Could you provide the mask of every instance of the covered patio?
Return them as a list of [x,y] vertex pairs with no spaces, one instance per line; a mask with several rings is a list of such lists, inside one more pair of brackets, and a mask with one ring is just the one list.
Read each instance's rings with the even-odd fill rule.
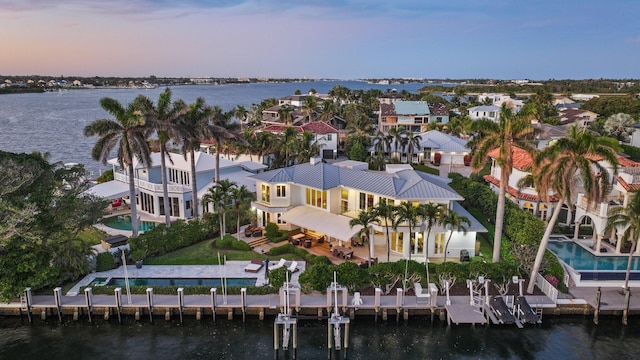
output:
[[299,227],[303,229],[303,232],[308,229],[314,232],[326,235],[328,243],[336,243],[340,246],[351,244],[351,240],[363,227],[359,225],[352,227],[348,224],[351,218],[345,216],[333,214],[328,212],[316,209],[306,206],[297,206],[282,215],[282,220]]

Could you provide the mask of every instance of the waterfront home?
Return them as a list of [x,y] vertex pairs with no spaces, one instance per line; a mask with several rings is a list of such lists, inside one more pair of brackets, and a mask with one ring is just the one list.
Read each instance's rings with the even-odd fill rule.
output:
[[[322,158],[329,159],[334,159],[337,157],[338,145],[338,140],[339,130],[328,124],[322,121],[312,121],[299,126],[292,126],[298,133],[309,132],[313,134],[313,140],[319,147]],[[272,124],[256,130],[258,132],[263,131],[270,132],[274,134],[282,134],[288,126],[281,124]]]
[[[609,173],[611,181],[611,190],[599,203],[589,204],[579,186],[575,194],[575,198],[571,199],[572,207],[559,203],[558,197],[553,193],[549,194],[550,202],[542,202],[536,189],[529,187],[519,188],[518,182],[530,174],[532,161],[531,156],[521,148],[513,147],[513,168],[507,184],[507,198],[521,208],[530,212],[545,221],[551,218],[554,210],[560,209],[558,224],[569,226],[574,226],[574,239],[578,239],[580,227],[588,227],[592,229],[591,236],[593,252],[599,253],[603,248],[603,240],[610,244],[615,253],[621,253],[622,248],[621,235],[614,230],[605,233],[609,210],[614,207],[626,206],[633,192],[640,190],[640,164],[620,155],[617,156],[618,164],[618,175],[614,174],[611,166],[607,161],[590,156],[595,160]],[[493,159],[490,173],[483,178],[489,183],[492,190],[497,193],[501,182],[501,167],[495,159],[498,155],[497,149],[490,152],[489,156]]]
[[[378,122],[378,127],[382,132],[387,133],[393,128],[402,128],[412,132],[422,132],[427,131],[428,124],[446,124],[449,120],[449,115],[448,108],[442,104],[432,105],[425,101],[412,101],[396,100],[389,103],[380,103]],[[432,115],[432,108],[434,113]]]
[[[471,222],[467,232],[454,231],[447,249],[447,258],[452,259],[459,258],[461,250],[466,250],[472,258],[476,253],[476,232],[486,232],[485,228],[457,202],[465,200],[448,186],[450,180],[411,169],[407,164],[388,167],[386,172],[368,171],[366,163],[351,161],[328,164],[313,158],[310,163],[301,164],[290,167],[262,172],[251,177],[256,181],[257,199],[252,205],[256,212],[259,227],[274,222],[282,229],[291,230],[299,228],[308,235],[328,240],[332,246],[349,246],[352,240],[357,241],[361,226],[350,227],[349,221],[357,217],[360,212],[374,208],[381,202],[396,205],[406,202],[417,204],[434,203],[468,218]],[[390,228],[390,250],[394,260],[411,257],[419,261],[425,261],[425,253],[434,258],[442,258],[445,254],[445,243],[451,234],[449,230],[441,226],[435,226],[431,231],[428,247],[425,241],[428,229],[420,219],[418,224],[412,227],[410,234],[408,223],[401,223],[395,228]],[[375,234],[369,246],[370,256],[386,260],[386,229],[383,221],[371,225]]]
[[493,121],[498,122],[500,118],[501,107],[496,105],[482,105],[478,106],[472,107],[468,109],[468,115],[471,120],[488,119]]
[[[192,194],[190,161],[185,159],[182,154],[172,153],[166,158],[167,168],[168,189],[170,200],[170,214],[173,219],[188,219],[193,217],[192,208],[198,205],[200,214],[211,210],[203,206],[201,199],[213,185],[216,165],[216,157],[203,152],[195,152],[195,163],[197,183],[197,195]],[[138,211],[151,217],[160,218],[165,215],[160,162],[160,153],[152,153],[151,157],[152,163],[147,166],[134,159],[134,173],[136,192],[136,202]],[[227,179],[240,185],[246,185],[250,191],[255,192],[255,181],[248,178],[265,169],[265,165],[247,161],[237,162],[220,158],[220,179]],[[114,180],[94,186],[87,192],[107,199],[125,198],[129,196],[129,181],[127,171],[119,166],[118,162],[115,158],[108,161],[112,166],[114,174]]]
[[[467,146],[467,141],[451,135],[435,130],[424,132],[413,136],[420,136],[420,141],[418,146],[414,146],[411,152],[412,156],[411,163],[427,163],[433,161],[438,153],[440,157],[440,163],[444,165],[463,165],[465,156],[469,154],[470,150]],[[395,139],[390,140],[390,152],[383,154],[389,158],[396,158],[408,163],[409,147],[400,145],[396,147]],[[376,142],[368,149],[373,157],[376,153]]]

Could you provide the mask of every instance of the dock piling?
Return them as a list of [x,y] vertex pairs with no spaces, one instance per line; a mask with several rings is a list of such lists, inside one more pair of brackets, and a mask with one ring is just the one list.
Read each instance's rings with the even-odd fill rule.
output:
[[121,315],[122,305],[122,288],[118,287],[119,288],[116,288],[114,292],[116,308],[118,316],[118,321],[121,325],[122,321]]
[[147,302],[149,313],[150,321],[153,322],[153,288],[147,288],[146,291],[147,298]]
[[623,325],[628,325],[629,301],[630,303],[630,289],[628,286],[625,290],[625,295],[624,306],[622,322]]
[[599,314],[601,303],[601,296],[602,292],[601,287],[598,287],[596,292],[596,296],[594,314],[594,318],[593,320],[594,324],[598,325],[599,323]]
[[92,322],[92,287],[88,287],[84,289],[86,306],[87,308],[89,324],[90,323]]
[[54,297],[55,305],[57,309],[58,317],[60,323],[62,322],[61,299],[61,291],[62,291],[61,287],[56,287],[54,290]]
[[215,288],[211,288],[210,291],[211,301],[211,305],[213,321],[214,323],[216,320],[216,297],[217,289]]
[[24,293],[24,297],[26,305],[26,310],[29,322],[30,323],[34,322],[33,321],[32,316],[32,299],[31,288],[27,286]]
[[177,290],[178,300],[179,312],[180,322],[183,323],[183,319],[184,299],[184,288],[178,288]]

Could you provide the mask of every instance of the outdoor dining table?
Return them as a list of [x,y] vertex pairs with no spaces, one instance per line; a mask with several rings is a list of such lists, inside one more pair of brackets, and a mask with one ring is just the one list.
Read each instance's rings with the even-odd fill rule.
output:
[[334,246],[332,249],[333,254],[337,256],[340,256],[346,259],[351,258],[353,254],[353,250],[349,248],[342,246]]

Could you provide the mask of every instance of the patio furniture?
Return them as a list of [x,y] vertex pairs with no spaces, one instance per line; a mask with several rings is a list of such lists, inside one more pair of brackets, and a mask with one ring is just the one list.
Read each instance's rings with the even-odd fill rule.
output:
[[112,248],[118,248],[116,247],[127,245],[128,241],[127,237],[123,235],[115,235],[102,239],[101,242],[102,248],[106,250],[110,250]]
[[263,232],[261,228],[257,228],[253,230],[252,235],[253,237],[257,237],[262,236]]
[[257,273],[263,266],[263,259],[259,259],[255,258],[257,259],[252,259],[250,264],[247,265],[244,269],[245,272],[253,273]]
[[117,198],[116,200],[112,202],[111,207],[114,208],[119,207],[124,204],[123,203],[122,198]]
[[312,240],[310,239],[305,239],[304,242],[304,247],[307,248],[311,248],[312,244]]
[[303,233],[297,233],[299,234],[291,235],[290,238],[290,242],[294,245],[299,245],[301,241],[305,236],[305,234]]
[[338,257],[342,257],[345,259],[351,259],[353,255],[353,250],[349,248],[341,246],[334,246],[333,248],[332,246],[332,251],[333,255]]
[[285,266],[286,260],[287,259],[281,258],[278,263],[272,266],[269,266],[268,269],[270,271],[276,270]]
[[300,270],[298,268],[297,265],[298,265],[297,261],[292,261],[292,262],[288,268],[287,268],[290,272],[294,273]]
[[247,225],[249,226],[245,227],[244,232],[245,237],[249,237],[252,236],[253,232],[256,228],[256,227],[252,225]]

